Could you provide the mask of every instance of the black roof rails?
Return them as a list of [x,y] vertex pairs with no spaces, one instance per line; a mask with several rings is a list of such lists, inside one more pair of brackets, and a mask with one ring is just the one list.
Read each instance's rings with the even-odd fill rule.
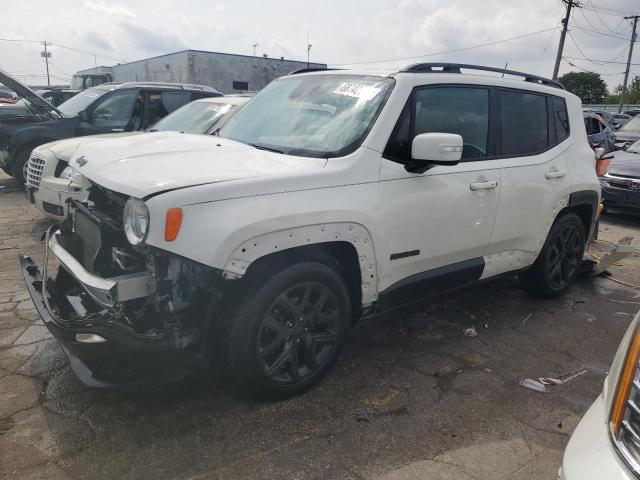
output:
[[314,72],[323,71],[342,70],[341,69],[333,68],[303,68],[305,69],[301,69],[290,72],[289,75],[293,75],[305,73],[310,73]]
[[499,73],[516,76],[524,77],[525,81],[562,89],[564,90],[564,86],[558,81],[549,79],[526,73],[500,68],[466,64],[448,63],[421,63],[414,64],[404,68],[399,72],[412,73],[461,73],[461,69],[466,69]]

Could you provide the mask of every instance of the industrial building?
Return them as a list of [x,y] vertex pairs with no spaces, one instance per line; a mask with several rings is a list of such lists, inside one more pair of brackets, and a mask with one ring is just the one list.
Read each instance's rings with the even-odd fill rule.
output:
[[320,63],[310,63],[281,58],[271,58],[265,55],[261,57],[195,50],[185,50],[150,58],[111,66],[104,66],[78,71],[77,75],[96,73],[110,73],[113,82],[144,81],[177,82],[199,84],[211,86],[226,94],[260,90],[274,79],[288,74],[296,70],[307,68],[325,69],[328,65]]

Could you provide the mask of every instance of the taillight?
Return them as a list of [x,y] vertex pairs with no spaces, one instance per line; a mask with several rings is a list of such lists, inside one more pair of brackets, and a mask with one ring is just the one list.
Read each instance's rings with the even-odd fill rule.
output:
[[596,173],[598,177],[602,177],[607,173],[610,162],[610,159],[605,159],[599,158],[601,159],[596,159],[596,163],[595,167],[596,169]]

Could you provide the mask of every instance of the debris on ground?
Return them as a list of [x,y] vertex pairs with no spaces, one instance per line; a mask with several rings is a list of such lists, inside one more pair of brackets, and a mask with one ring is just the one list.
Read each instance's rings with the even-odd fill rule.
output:
[[465,337],[470,338],[474,338],[478,336],[477,329],[476,331],[475,327],[470,327],[463,330]]
[[547,392],[546,391],[546,385],[534,379],[530,378],[524,378],[518,384],[524,388],[543,393]]
[[551,377],[540,377],[539,382],[546,385],[559,385],[567,383],[571,380],[577,377],[582,375],[587,372],[587,369],[583,369],[576,372],[572,372],[561,376],[557,378]]
[[527,315],[524,319],[522,323],[523,327],[524,326],[528,319],[531,318],[532,314],[531,313]]

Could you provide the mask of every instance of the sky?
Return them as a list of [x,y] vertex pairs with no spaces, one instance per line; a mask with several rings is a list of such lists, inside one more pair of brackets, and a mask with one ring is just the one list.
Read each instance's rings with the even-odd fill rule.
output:
[[[355,66],[361,69],[398,68],[412,63],[428,61],[451,61],[503,67],[551,77],[565,8],[561,0],[278,0],[156,0],[152,1],[58,0],[51,2],[28,0],[2,0],[5,4],[0,41],[0,68],[32,84],[46,84],[44,59],[40,55],[43,40],[51,43],[50,71],[53,83],[65,84],[77,70],[146,58],[189,48],[252,55],[256,44],[256,54],[306,61],[308,33],[311,60],[339,67]],[[640,0],[580,0],[584,8],[574,10],[563,54],[574,66],[562,61],[560,72],[587,70],[600,72],[611,89],[622,82],[631,31],[630,23],[622,18],[623,14],[640,13]],[[631,77],[640,72],[640,46],[636,42]],[[514,40],[461,51],[455,50],[512,39]]]

